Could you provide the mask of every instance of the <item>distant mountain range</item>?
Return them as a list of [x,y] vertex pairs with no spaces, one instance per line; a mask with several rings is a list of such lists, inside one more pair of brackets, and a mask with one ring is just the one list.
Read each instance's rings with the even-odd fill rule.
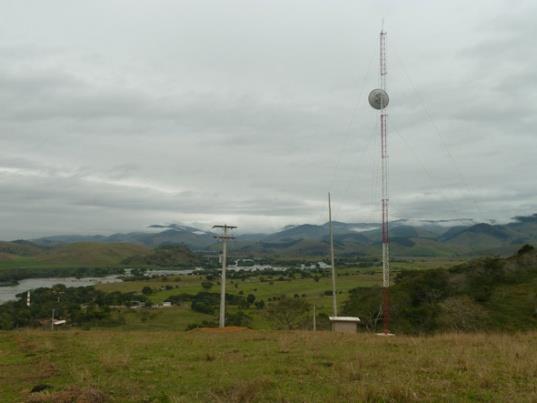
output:
[[[422,257],[443,256],[447,257],[497,254],[504,255],[510,254],[526,243],[537,243],[537,214],[530,216],[515,217],[509,224],[476,223],[469,219],[433,221],[429,220],[399,220],[390,223],[391,249],[393,257]],[[286,227],[278,232],[266,234],[238,234],[231,246],[234,254],[245,256],[269,256],[287,258],[306,256],[326,256],[328,248],[328,223],[320,225],[306,224]],[[46,237],[32,240],[34,244],[45,246],[84,242],[113,243],[130,243],[153,247],[166,244],[184,244],[194,251],[216,250],[217,246],[214,233],[189,226],[175,225],[151,225],[152,229],[163,229],[157,232],[143,232],[121,233],[105,236],[99,235],[93,236],[71,235]],[[336,253],[340,256],[379,256],[380,229],[378,224],[333,222]]]

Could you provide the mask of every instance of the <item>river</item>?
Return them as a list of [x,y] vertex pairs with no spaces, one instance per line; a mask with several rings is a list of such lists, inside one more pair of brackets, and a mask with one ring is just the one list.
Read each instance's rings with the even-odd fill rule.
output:
[[17,294],[30,290],[43,287],[51,287],[57,284],[61,284],[67,287],[77,287],[94,285],[98,283],[105,283],[118,282],[122,281],[118,275],[109,275],[111,276],[78,278],[72,277],[33,278],[20,280],[17,285],[0,287],[0,304],[11,300],[15,300]]
[[[99,283],[103,283],[122,282],[120,275],[110,275],[102,277],[87,277],[83,278],[67,277],[33,278],[20,280],[17,285],[9,286],[0,286],[0,304],[12,300],[16,300],[16,295],[33,289],[45,287],[49,288],[57,284],[61,284],[67,287],[71,287],[90,286]],[[228,266],[228,270],[233,271],[237,271],[241,270],[248,271],[260,271],[267,270],[282,271],[288,269],[285,267],[274,267],[270,265],[264,265],[256,264],[252,266]],[[164,276],[181,274],[184,275],[192,274],[196,270],[168,270],[163,269],[159,270],[150,270],[145,273],[146,276]],[[127,275],[130,275],[130,269],[126,269]]]

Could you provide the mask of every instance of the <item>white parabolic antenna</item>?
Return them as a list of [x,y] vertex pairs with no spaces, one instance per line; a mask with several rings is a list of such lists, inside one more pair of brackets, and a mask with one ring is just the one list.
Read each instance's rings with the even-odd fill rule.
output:
[[388,105],[389,101],[389,97],[386,91],[382,89],[375,89],[370,92],[370,93],[368,97],[369,103],[373,108],[378,110],[383,109]]

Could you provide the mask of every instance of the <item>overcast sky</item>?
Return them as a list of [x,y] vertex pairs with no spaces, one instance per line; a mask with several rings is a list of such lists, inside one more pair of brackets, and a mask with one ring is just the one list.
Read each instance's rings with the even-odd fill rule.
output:
[[505,220],[512,216],[537,212],[535,176],[537,137],[537,52],[535,48],[537,7],[533,1],[385,1],[123,0],[1,0],[0,5],[0,238],[7,239],[69,233],[103,233],[144,230],[151,224],[182,223],[206,228],[220,223],[237,224],[243,232],[274,230],[288,224],[326,222],[326,192],[332,191],[335,220],[365,222],[379,221],[379,167],[378,115],[367,105],[367,93],[378,85],[378,36],[383,18],[387,35],[391,209],[393,218],[432,219],[466,218]]

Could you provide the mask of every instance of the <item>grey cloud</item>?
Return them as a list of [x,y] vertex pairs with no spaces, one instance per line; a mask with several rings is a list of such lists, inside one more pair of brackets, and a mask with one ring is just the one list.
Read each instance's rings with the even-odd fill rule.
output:
[[[377,85],[377,33],[383,12],[375,2],[341,2],[336,5],[319,2],[268,2],[262,6],[246,1],[233,0],[232,5],[194,1],[142,3],[97,1],[77,6],[63,0],[53,5],[35,4],[35,18],[21,2],[14,5],[0,40],[0,148],[1,238],[10,238],[62,232],[92,233],[142,229],[152,222],[181,222],[206,226],[225,221],[239,225],[243,231],[272,230],[289,223],[326,222],[326,191],[332,190],[337,220],[378,221],[379,178],[377,116],[367,105],[366,92]],[[394,218],[446,219],[460,217],[504,219],[534,212],[537,200],[530,174],[534,166],[537,56],[531,50],[537,11],[531,3],[483,2],[469,5],[461,0],[454,3],[388,2],[391,15],[387,17],[390,106],[390,144],[392,209]],[[448,22],[457,19],[457,30]]]

